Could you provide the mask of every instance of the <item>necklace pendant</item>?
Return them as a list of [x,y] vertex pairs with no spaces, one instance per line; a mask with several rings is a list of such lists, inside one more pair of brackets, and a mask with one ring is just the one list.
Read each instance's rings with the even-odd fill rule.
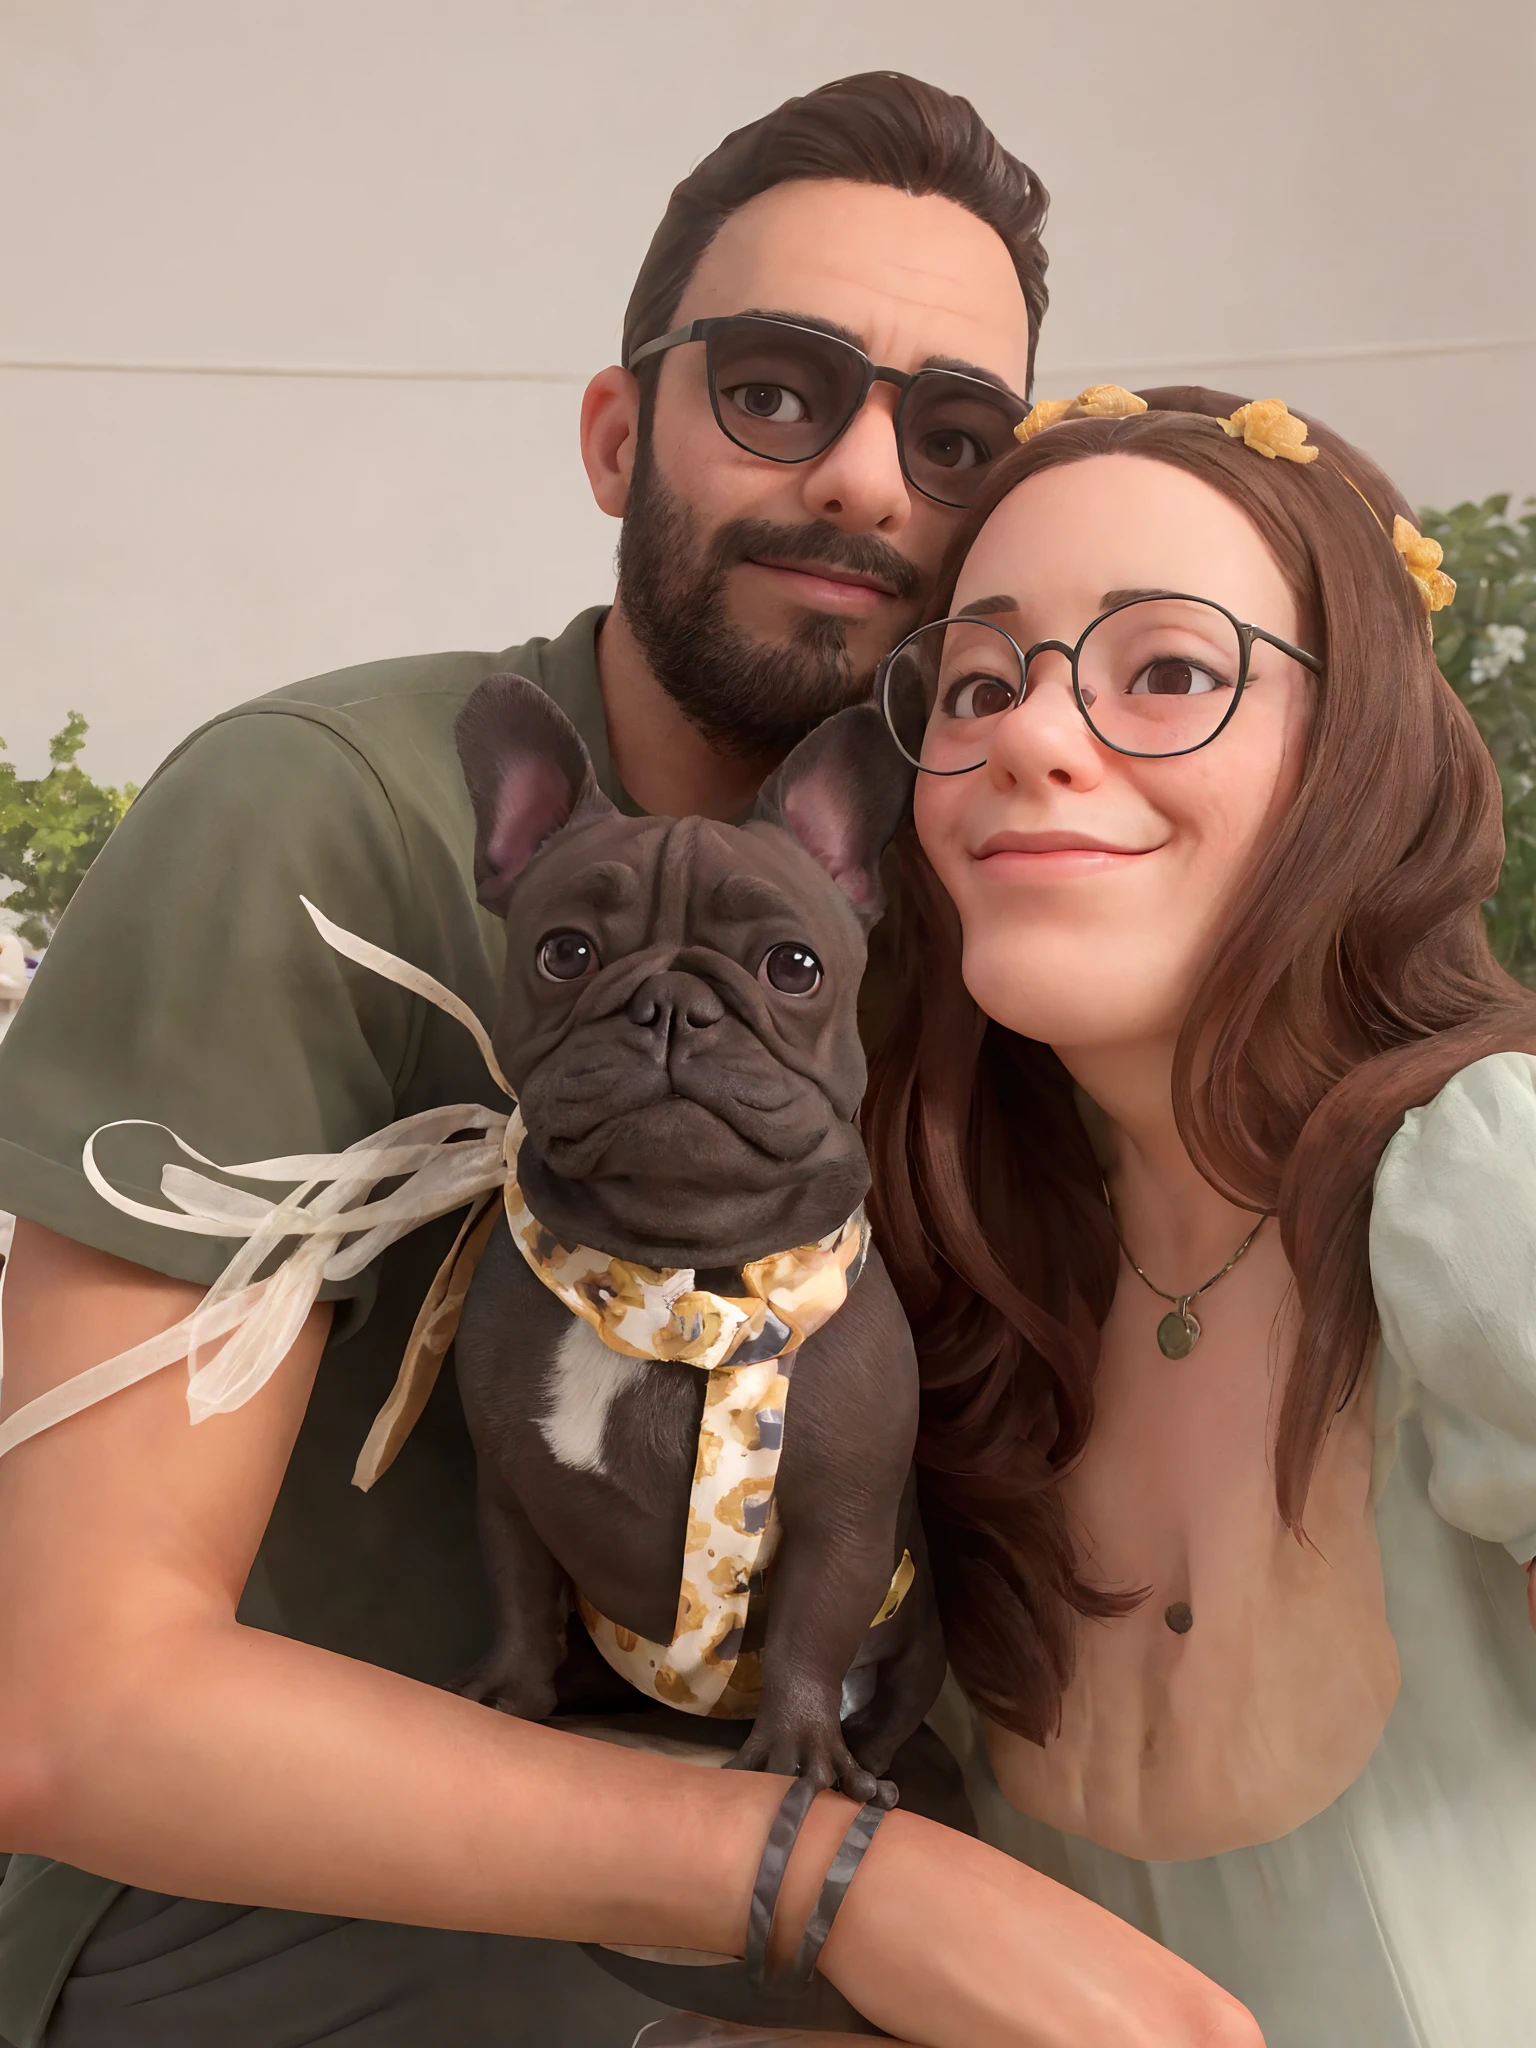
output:
[[1163,1355],[1172,1360],[1182,1359],[1190,1353],[1198,1342],[1202,1333],[1200,1323],[1187,1306],[1181,1305],[1162,1318],[1157,1327],[1157,1341]]

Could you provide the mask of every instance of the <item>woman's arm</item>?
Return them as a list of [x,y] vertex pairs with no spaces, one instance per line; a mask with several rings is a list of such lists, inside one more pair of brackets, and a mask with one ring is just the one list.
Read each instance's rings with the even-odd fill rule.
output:
[[1408,1111],[1377,1166],[1370,1223],[1371,1276],[1385,1347],[1403,1378],[1402,1400],[1416,1409],[1430,1453],[1430,1502],[1445,1521],[1484,1542],[1502,1544],[1528,1572],[1528,1606],[1536,1625],[1536,1595],[1528,1571],[1536,1541],[1536,1181],[1536,1057],[1512,1049],[1474,1061],[1450,1080],[1427,1106]]
[[[327,1311],[319,1310],[268,1387],[237,1413],[189,1427],[182,1371],[168,1370],[18,1447],[0,1468],[0,1841],[152,1889],[194,1897],[462,1929],[741,1953],[752,1879],[783,1782],[749,1773],[706,1773],[511,1719],[400,1676],[237,1624],[234,1612],[296,1435],[322,1348]],[[932,2047],[1252,2048],[1259,2038],[1240,2008],[1182,1963],[1084,1901],[967,1838],[898,1812],[883,1826],[822,1955],[827,1975],[878,2024]],[[5,1410],[181,1319],[199,1292],[22,1223],[4,1288]],[[853,1809],[830,1793],[816,1803],[787,1877],[780,1915],[791,1943]]]

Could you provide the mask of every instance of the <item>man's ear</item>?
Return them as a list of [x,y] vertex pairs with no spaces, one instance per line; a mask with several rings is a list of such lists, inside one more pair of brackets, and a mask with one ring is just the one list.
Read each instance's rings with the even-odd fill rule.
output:
[[571,722],[540,687],[515,674],[497,674],[483,680],[466,701],[455,723],[455,742],[476,818],[475,876],[479,901],[503,915],[515,881],[542,846],[567,824],[615,814],[615,805],[598,789],[588,752]]
[[879,877],[880,857],[906,814],[916,773],[892,741],[881,714],[871,705],[858,705],[832,716],[803,740],[764,785],[751,816],[790,832],[842,890],[866,929],[876,923],[886,904]]
[[639,388],[634,374],[616,365],[595,374],[585,389],[580,414],[580,450],[593,496],[599,508],[610,516],[622,518],[626,511],[636,451],[640,405]]

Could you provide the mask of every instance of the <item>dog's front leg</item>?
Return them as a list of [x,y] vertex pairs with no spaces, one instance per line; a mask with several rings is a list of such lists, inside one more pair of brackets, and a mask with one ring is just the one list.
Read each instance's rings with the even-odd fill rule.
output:
[[566,1578],[509,1487],[482,1467],[477,1506],[481,1549],[491,1593],[494,1619],[493,1646],[457,1688],[464,1696],[521,1718],[544,1721],[556,1711],[555,1674],[565,1655],[570,1599]]
[[831,1518],[823,1506],[813,1522],[797,1518],[787,1505],[781,1505],[782,1535],[772,1568],[769,1617],[763,1653],[764,1687],[753,1731],[735,1760],[736,1766],[805,1777],[821,1787],[838,1786],[848,1797],[894,1807],[898,1793],[893,1782],[878,1779],[860,1764],[845,1741],[840,1716],[843,1683],[890,1582],[894,1526],[873,1527],[867,1498],[848,1505],[856,1512]]
[[878,1253],[871,1252],[864,1273],[836,1318],[801,1348],[791,1383],[775,1500],[782,1536],[772,1567],[761,1703],[752,1733],[737,1759],[739,1766],[798,1774],[886,1807],[896,1804],[896,1786],[863,1766],[846,1741],[840,1717],[843,1682],[890,1587],[917,1424],[917,1376],[910,1335]]

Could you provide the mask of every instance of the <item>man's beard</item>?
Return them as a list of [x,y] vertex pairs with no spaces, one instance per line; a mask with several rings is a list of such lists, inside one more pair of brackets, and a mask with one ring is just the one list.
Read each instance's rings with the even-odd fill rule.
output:
[[730,568],[749,558],[826,565],[877,579],[908,601],[921,594],[920,573],[907,558],[877,536],[848,534],[824,520],[781,526],[761,519],[731,520],[701,544],[697,518],[660,475],[643,431],[631,481],[618,556],[618,598],[626,620],[655,676],[686,716],[721,752],[745,761],[780,757],[831,714],[871,696],[875,666],[856,667],[848,649],[845,620],[808,613],[786,644],[760,645],[726,616],[726,584]]

